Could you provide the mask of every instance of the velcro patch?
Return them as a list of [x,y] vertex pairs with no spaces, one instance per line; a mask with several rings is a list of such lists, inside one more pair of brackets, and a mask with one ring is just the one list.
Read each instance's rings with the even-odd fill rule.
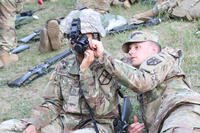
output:
[[160,59],[153,57],[147,60],[147,65],[156,65],[162,62]]

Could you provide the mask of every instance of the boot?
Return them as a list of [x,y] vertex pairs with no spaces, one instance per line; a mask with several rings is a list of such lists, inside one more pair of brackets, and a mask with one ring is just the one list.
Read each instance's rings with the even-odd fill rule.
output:
[[131,8],[131,2],[130,4],[129,0],[125,0],[123,3],[124,8],[126,9]]
[[39,51],[43,53],[47,52],[52,51],[51,46],[49,40],[48,33],[47,35],[47,30],[45,27],[40,33],[40,38],[39,47]]
[[144,19],[148,19],[148,18],[156,16],[157,14],[152,11],[154,10],[147,10],[149,11],[145,11],[145,12],[134,15],[134,18],[142,20]]
[[10,54],[4,50],[0,50],[0,62],[4,63],[3,64],[2,68],[5,68],[18,61],[18,56],[15,54]]
[[47,23],[47,31],[48,35],[52,50],[56,50],[61,48],[61,43],[62,33],[60,31],[59,24],[57,20],[49,20]]

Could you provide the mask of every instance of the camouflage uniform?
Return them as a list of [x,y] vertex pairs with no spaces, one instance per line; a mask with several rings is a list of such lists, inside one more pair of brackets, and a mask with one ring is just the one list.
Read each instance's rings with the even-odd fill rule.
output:
[[[88,110],[84,102],[85,101],[81,101],[79,96],[80,88],[82,89],[87,100],[94,113],[96,120],[98,121],[100,132],[105,132],[109,133],[112,132],[112,122],[113,118],[117,116],[118,112],[117,110],[118,100],[116,90],[118,86],[114,80],[104,68],[104,67],[95,61],[85,73],[79,73],[79,66],[80,64],[76,58],[75,55],[71,55],[63,60],[60,64],[58,64],[55,71],[52,75],[48,84],[46,87],[44,96],[45,102],[41,106],[34,110],[31,121],[38,129],[42,129],[43,132],[50,132],[52,126],[58,125],[56,126],[60,128],[57,132],[61,130],[61,128],[66,131],[75,130],[80,121],[85,122],[82,128],[86,127],[90,127],[94,133],[94,130],[91,125],[91,121],[87,122],[90,118]],[[80,75],[80,80],[78,79]]]
[[[141,105],[141,109],[146,128],[148,129],[149,133],[186,133],[184,132],[190,133],[194,132],[195,133],[200,131],[200,95],[192,90],[186,80],[185,75],[180,67],[181,55],[181,50],[177,49],[168,48],[164,48],[161,52],[154,56],[147,59],[141,64],[139,68],[134,67],[112,58],[106,54],[104,54],[100,61],[106,67],[108,71],[115,75],[118,80],[123,84],[134,91],[138,93],[138,99]],[[138,41],[151,40],[147,35],[143,40],[139,39]],[[125,45],[123,45],[123,49],[126,53]]]
[[0,3],[0,46],[4,46],[2,47],[6,50],[9,50],[13,48],[17,45],[16,35],[15,28],[15,22],[16,12],[17,12],[21,11],[22,7],[22,0],[1,0]]
[[[27,124],[21,124],[21,121],[17,121],[18,123],[13,122],[14,124],[11,123],[9,127],[5,127],[6,124],[7,126],[10,122],[5,123],[1,126],[0,124],[0,132],[8,131],[6,132],[11,133],[13,130],[18,131],[22,131],[29,122],[30,123],[34,124],[39,132],[46,133],[57,133],[74,131],[74,133],[83,133],[88,132],[95,133],[89,112],[85,102],[83,99],[80,99],[80,93],[82,90],[86,99],[94,114],[94,117],[97,121],[97,125],[100,133],[109,133],[113,132],[113,128],[112,124],[113,120],[118,114],[118,100],[117,93],[118,85],[115,81],[99,62],[95,61],[85,73],[79,72],[80,63],[77,58],[74,51],[70,56],[67,57],[58,64],[49,81],[45,89],[44,96],[44,103],[38,107],[33,110],[32,117],[28,120],[24,120]],[[94,14],[95,12],[90,9],[82,10],[79,17],[81,21],[81,33],[100,33],[103,37],[104,30],[101,25],[100,17],[98,17],[98,13]],[[65,21],[69,27],[72,20],[71,16],[69,21]],[[66,34],[70,31],[68,27],[63,29],[67,29]]]
[[126,0],[123,2],[122,2],[118,0],[77,0],[76,5],[76,9],[80,9],[84,7],[90,8],[96,10],[98,12],[103,14],[109,12],[110,9],[110,5],[114,5],[112,6],[118,5],[122,5],[126,8],[130,8],[131,4],[132,4],[138,0]]
[[139,20],[154,16],[159,15],[157,14],[167,13],[171,16],[174,17],[183,18],[187,18],[188,20],[192,20],[200,17],[200,1],[198,0],[157,0],[157,2],[153,8],[153,9],[150,10],[143,13],[141,13],[134,15],[132,21],[134,21],[134,19],[139,19]]
[[110,9],[111,0],[77,0],[76,5],[76,9],[80,9],[84,7],[90,8],[95,10],[96,11],[101,13],[105,13],[109,11]]

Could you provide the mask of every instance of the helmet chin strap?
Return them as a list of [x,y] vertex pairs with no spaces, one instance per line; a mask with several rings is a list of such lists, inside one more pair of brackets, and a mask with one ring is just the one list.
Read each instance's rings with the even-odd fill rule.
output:
[[100,41],[100,37],[99,33],[92,33],[93,40],[94,39]]

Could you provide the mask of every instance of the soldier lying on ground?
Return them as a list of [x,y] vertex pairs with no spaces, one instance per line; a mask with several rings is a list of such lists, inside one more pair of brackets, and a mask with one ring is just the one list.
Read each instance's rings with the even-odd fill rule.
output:
[[77,0],[76,3],[76,9],[80,9],[84,7],[91,8],[98,12],[103,13],[109,12],[110,8],[110,6],[114,6],[121,5],[125,8],[129,8],[131,7],[131,3],[132,4],[136,1],[138,0]]
[[[82,71],[88,68],[87,64],[84,59],[84,55],[83,51],[87,48],[86,52],[93,52],[87,46],[80,43],[87,41],[85,39],[86,35],[89,41],[95,39],[99,40],[101,35],[102,37],[105,31],[102,26],[100,19],[100,13],[95,12],[91,9],[85,9],[80,11],[79,15],[71,16],[66,22],[67,29],[66,33],[70,33],[74,28],[71,24],[75,25],[74,18],[80,18],[80,22],[81,26],[79,39],[82,38],[79,43],[72,39],[71,41],[72,45],[70,45],[73,50],[73,54],[67,57],[62,61],[58,64],[54,72],[51,77],[49,82],[46,87],[44,95],[44,103],[38,107],[34,109],[31,119],[25,120],[23,122],[17,121],[19,124],[11,123],[12,121],[3,122],[0,126],[0,132],[12,133],[14,132],[21,131],[25,129],[24,133],[62,133],[67,133],[71,132],[76,133],[95,133],[97,129],[101,133],[109,133],[113,132],[113,127],[112,123],[114,118],[118,116],[118,96],[117,91],[118,85],[114,78],[110,77],[108,72],[102,66],[98,61],[94,62],[87,71]],[[20,128],[22,129],[15,129]]]
[[130,21],[133,23],[138,21],[139,20],[145,21],[146,20],[150,17],[157,16],[159,14],[164,14],[164,15],[168,14],[170,17],[185,18],[191,21],[192,20],[200,17],[200,1],[198,0],[158,0],[153,8],[153,9],[147,11],[142,13],[137,14],[132,17]]
[[[129,40],[122,45],[122,49],[124,52],[129,54],[129,58],[131,65],[122,62],[113,58],[104,52],[103,44],[99,41],[94,40],[90,43],[90,47],[93,49],[94,53],[88,53],[85,60],[92,59],[94,55],[97,57],[99,62],[105,67],[107,71],[111,72],[113,76],[117,78],[121,83],[138,94],[138,99],[140,103],[141,107],[142,116],[144,121],[145,127],[149,133],[195,133],[200,132],[200,94],[192,90],[186,79],[186,77],[180,66],[182,54],[182,51],[178,49],[167,48],[161,49],[158,40],[158,36],[151,32],[134,31],[130,36]],[[134,133],[134,125],[131,125],[130,132]],[[92,61],[93,60],[88,60],[88,66]]]

